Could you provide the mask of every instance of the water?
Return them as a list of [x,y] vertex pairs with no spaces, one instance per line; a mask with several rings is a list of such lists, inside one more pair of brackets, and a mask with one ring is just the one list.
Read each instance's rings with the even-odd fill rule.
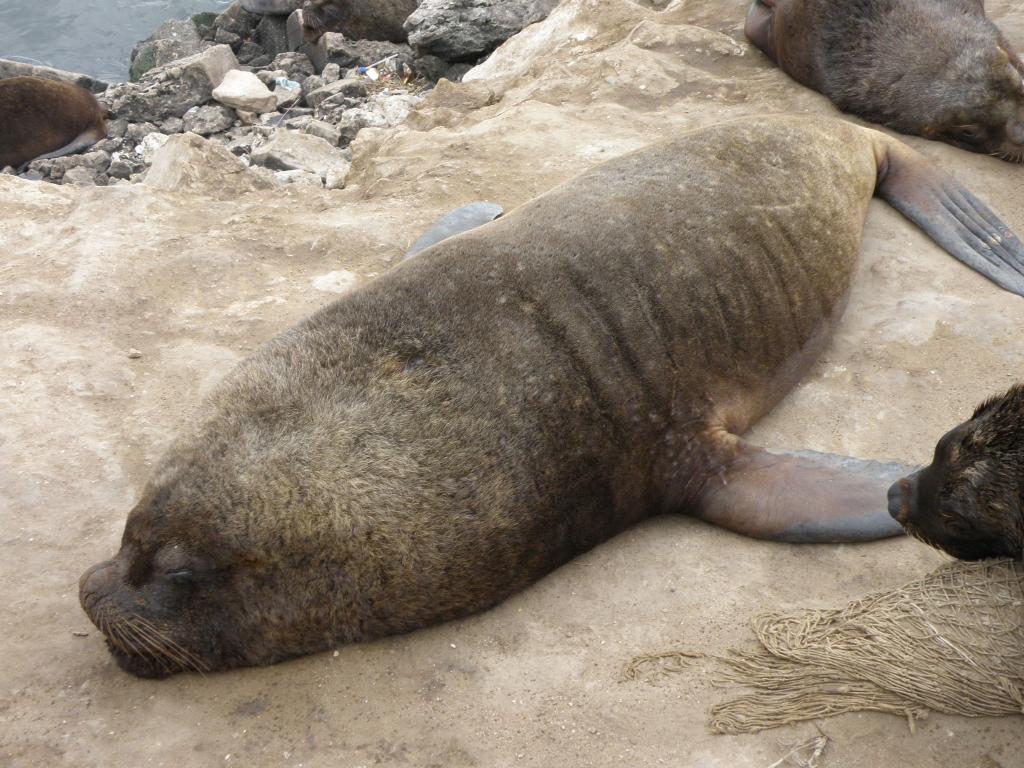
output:
[[84,73],[111,82],[127,80],[130,52],[137,42],[147,37],[163,22],[172,18],[184,18],[203,11],[221,11],[231,4],[230,0],[72,0],[0,0],[0,58],[10,58]]

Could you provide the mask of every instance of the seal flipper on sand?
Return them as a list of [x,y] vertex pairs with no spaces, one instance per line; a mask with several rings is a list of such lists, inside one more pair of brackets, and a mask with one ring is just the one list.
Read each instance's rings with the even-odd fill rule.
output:
[[408,259],[429,247],[448,238],[476,228],[492,221],[500,217],[504,211],[502,207],[496,204],[487,202],[475,202],[457,208],[447,213],[427,230],[422,236],[415,241],[403,257],[403,261]]
[[927,163],[916,153],[894,140],[885,145],[886,159],[880,164],[879,179],[876,194],[917,225],[945,250],[957,259],[1010,292],[1024,296],[1024,244],[990,208],[950,176]]
[[809,451],[774,453],[755,447],[732,435],[727,435],[724,448],[731,457],[719,472],[710,478],[701,493],[694,515],[713,524],[756,538],[798,543],[817,542],[856,542],[885,538],[903,534],[902,527],[888,514],[887,491],[889,484],[913,467]]

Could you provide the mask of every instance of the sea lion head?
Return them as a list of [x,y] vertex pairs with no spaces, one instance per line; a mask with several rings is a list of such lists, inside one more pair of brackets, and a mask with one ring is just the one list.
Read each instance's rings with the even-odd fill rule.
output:
[[1016,56],[997,45],[987,47],[981,52],[964,51],[958,74],[959,87],[943,89],[949,96],[943,99],[944,114],[937,122],[943,127],[931,130],[937,137],[966,150],[989,154],[1011,162],[1024,163],[1024,66]]
[[331,505],[337,494],[317,482],[318,469],[310,462],[306,447],[317,440],[287,425],[289,414],[251,415],[236,428],[222,422],[201,430],[198,437],[184,438],[163,458],[128,517],[117,555],[86,570],[80,581],[80,602],[87,615],[106,637],[108,648],[122,669],[143,677],[164,677],[184,670],[209,671],[272,663],[360,638],[360,622],[365,613],[349,575],[351,531],[339,530]]
[[1021,496],[1024,465],[1024,385],[1018,385],[1004,395],[993,398],[980,405],[971,418],[948,432],[938,441],[931,464],[896,482],[889,490],[889,512],[912,535],[958,558],[967,560],[1006,556],[1020,559],[1024,550],[1024,515]]
[[302,26],[304,41],[314,46],[324,34],[328,31],[330,23],[338,21],[332,17],[341,15],[339,10],[335,8],[330,0],[306,0],[302,6]]

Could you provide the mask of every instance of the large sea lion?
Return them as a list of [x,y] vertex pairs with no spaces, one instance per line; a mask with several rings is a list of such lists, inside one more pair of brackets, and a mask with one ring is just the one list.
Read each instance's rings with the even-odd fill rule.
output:
[[0,81],[0,168],[7,166],[21,168],[33,159],[58,157],[81,151],[107,137],[106,112],[91,93],[80,86],[38,77],[14,77]]
[[651,515],[683,512],[748,536],[787,541],[858,541],[902,532],[887,510],[886,488],[909,468],[813,454],[776,455],[748,444],[739,436],[778,402],[815,360],[842,314],[857,258],[866,211],[874,190],[921,226],[948,251],[1019,294],[1024,293],[1024,246],[985,205],[910,149],[886,135],[834,119],[769,116],[706,128],[601,165],[488,224],[438,243],[278,336],[229,375],[208,403],[207,413],[162,458],[128,518],[118,555],[87,570],[80,582],[80,601],[123,669],[144,676],[267,664],[348,642],[402,632],[488,608],[576,555]]
[[745,29],[747,37],[793,79],[826,95],[842,110],[906,133],[942,140],[967,150],[986,153],[1014,162],[1024,162],[1024,65],[997,27],[986,18],[982,0],[755,0],[749,11]]
[[406,42],[407,34],[403,27],[404,21],[419,7],[419,0],[306,0],[302,7],[303,34],[307,43],[316,43],[325,32],[339,32],[349,39],[384,40],[396,43]]
[[1016,385],[1004,394],[987,400],[977,408],[971,418],[946,433],[937,443],[932,463],[893,484],[889,492],[890,513],[912,535],[961,559],[977,559],[989,557],[1024,558],[1024,504],[1021,482],[1024,477],[1024,385]]

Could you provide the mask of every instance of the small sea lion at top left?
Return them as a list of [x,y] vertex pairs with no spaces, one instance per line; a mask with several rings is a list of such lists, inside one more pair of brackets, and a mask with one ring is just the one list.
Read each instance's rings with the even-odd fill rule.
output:
[[77,85],[38,77],[21,76],[0,80],[0,167],[11,166],[20,170],[32,160],[57,157],[81,152],[107,136],[106,111],[89,91]]
[[841,110],[905,133],[943,141],[970,151],[989,154],[1011,162],[1024,163],[1024,64],[998,27],[986,17],[983,0],[753,0],[745,24],[745,35],[794,80],[827,96]]
[[1018,384],[1005,393],[988,399],[977,407],[971,417],[942,436],[935,447],[932,463],[906,476],[892,485],[888,493],[890,514],[913,536],[960,559],[972,560],[995,557],[1024,558],[1024,508],[1022,504],[1021,482],[1024,477],[1024,385]]
[[404,22],[419,6],[421,0],[306,0],[302,7],[303,33],[306,43],[315,44],[325,32],[338,32],[351,39],[358,40],[377,40],[403,43],[407,41],[407,34],[403,27]]

